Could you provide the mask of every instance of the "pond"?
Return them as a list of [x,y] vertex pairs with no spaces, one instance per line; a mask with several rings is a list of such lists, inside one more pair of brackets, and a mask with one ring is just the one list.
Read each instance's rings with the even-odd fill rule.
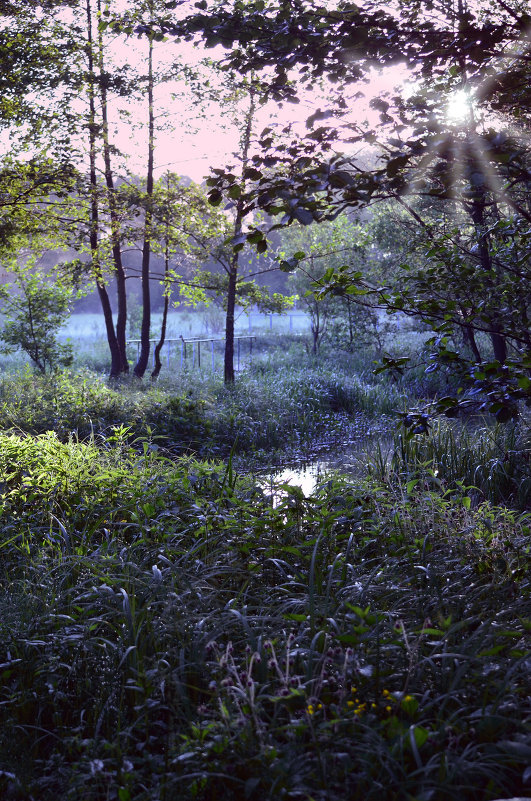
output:
[[380,436],[366,436],[355,442],[350,442],[341,448],[336,445],[307,458],[272,468],[258,476],[258,482],[266,492],[273,497],[273,504],[277,504],[284,494],[279,485],[287,484],[300,487],[305,497],[310,496],[320,484],[324,482],[333,472],[354,477],[367,474],[367,464],[375,450],[379,445],[383,454],[391,454],[391,439],[389,434]]

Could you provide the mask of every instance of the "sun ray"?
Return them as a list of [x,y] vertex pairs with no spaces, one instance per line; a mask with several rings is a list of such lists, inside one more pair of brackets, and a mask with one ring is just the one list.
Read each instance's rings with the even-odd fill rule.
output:
[[453,92],[450,96],[447,102],[445,115],[448,122],[457,124],[464,123],[469,121],[473,112],[473,99],[470,92],[466,87]]

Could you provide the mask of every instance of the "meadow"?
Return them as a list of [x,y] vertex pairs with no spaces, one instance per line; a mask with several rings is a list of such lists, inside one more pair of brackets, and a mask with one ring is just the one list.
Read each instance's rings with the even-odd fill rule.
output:
[[[368,799],[435,801],[529,797],[531,785],[530,631],[531,441],[528,415],[502,427],[485,418],[435,422],[428,435],[406,436],[395,415],[415,398],[436,395],[442,378],[419,371],[406,382],[374,376],[372,355],[324,350],[317,359],[309,355],[298,332],[270,332],[265,325],[253,356],[232,387],[224,387],[220,374],[210,369],[166,371],[155,384],[127,379],[108,384],[92,351],[91,363],[81,354],[72,370],[41,378],[19,362],[4,363],[0,389],[1,534],[0,791],[5,799],[109,801]],[[275,468],[345,452],[354,447],[356,470],[324,473],[311,493],[280,481],[272,498]],[[271,474],[269,488],[259,477]]]

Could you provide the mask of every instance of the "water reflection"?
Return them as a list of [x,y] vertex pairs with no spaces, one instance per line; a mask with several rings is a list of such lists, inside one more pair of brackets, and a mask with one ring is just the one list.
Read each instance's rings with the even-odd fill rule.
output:
[[[312,495],[318,486],[327,480],[334,472],[354,477],[366,474],[370,445],[367,440],[356,447],[349,446],[342,451],[332,450],[322,454],[314,459],[273,469],[259,478],[259,483],[267,493],[272,496],[273,504],[277,505],[287,492],[280,487],[286,484],[300,488],[305,497]],[[374,440],[369,441],[374,445]]]
[[298,486],[306,497],[312,494],[318,485],[324,478],[329,469],[324,461],[318,461],[312,463],[291,467],[285,468],[278,472],[272,473],[268,478],[268,482],[273,490],[274,485],[285,484],[289,484],[293,486]]

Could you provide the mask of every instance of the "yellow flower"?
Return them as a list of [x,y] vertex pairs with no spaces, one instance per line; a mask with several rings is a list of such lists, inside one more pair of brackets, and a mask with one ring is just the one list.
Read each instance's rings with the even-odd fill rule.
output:
[[311,703],[307,708],[307,711],[310,716],[314,714],[314,707]]

